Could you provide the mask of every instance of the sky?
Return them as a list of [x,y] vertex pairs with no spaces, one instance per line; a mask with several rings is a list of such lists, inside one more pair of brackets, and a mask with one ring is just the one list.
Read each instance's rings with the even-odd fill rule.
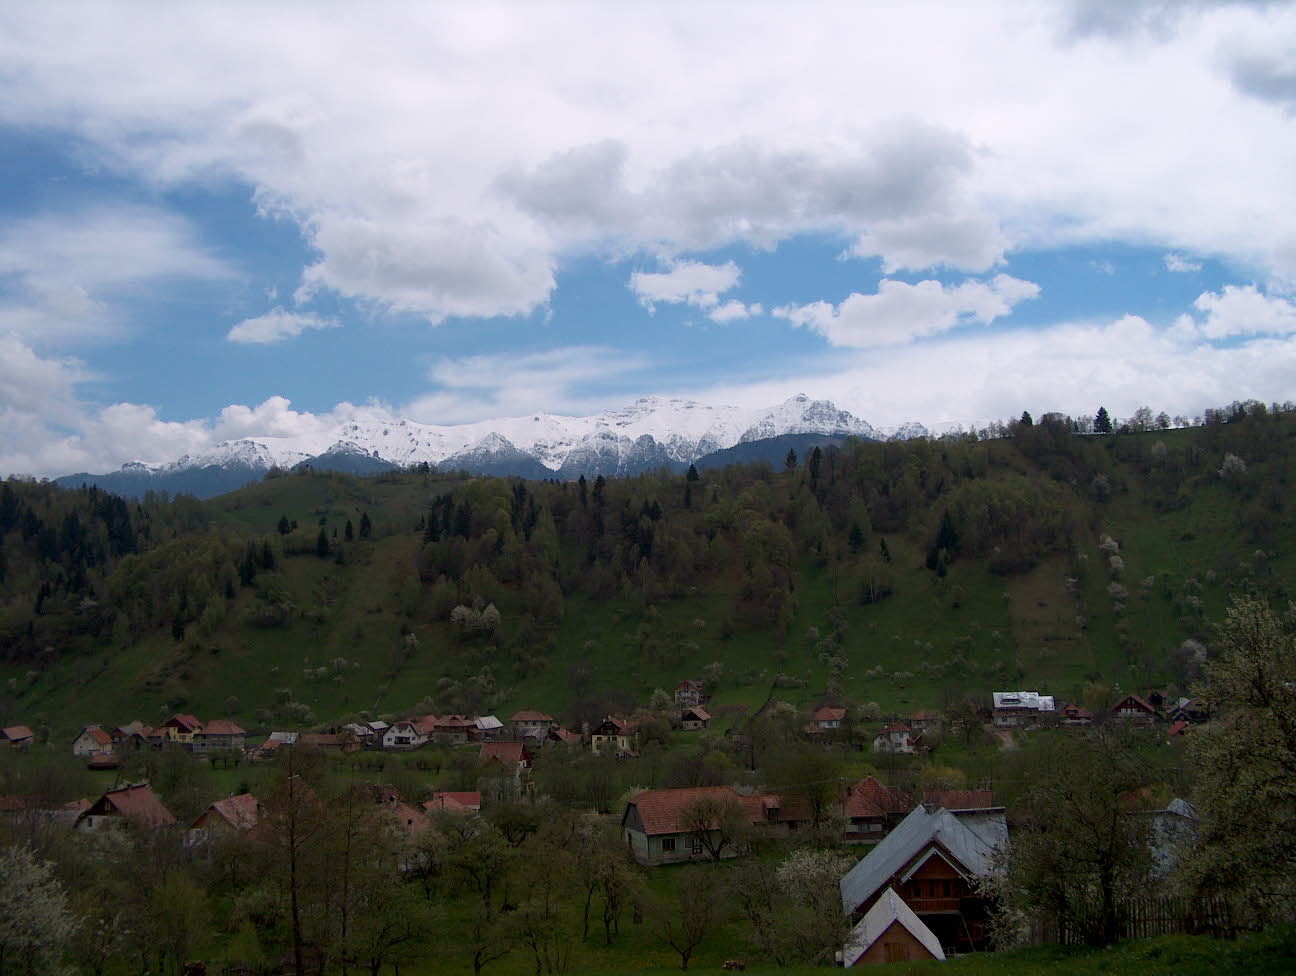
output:
[[1031,412],[1128,415],[1141,405],[1189,416],[1236,399],[1292,400],[1296,353],[1296,4],[1269,2],[1031,0],[886,3],[574,3],[77,3],[0,5],[0,472],[48,476],[169,460],[235,437],[291,435],[356,418],[402,417],[440,425],[541,412],[586,415],[653,393],[759,408],[799,393],[831,400],[877,426],[975,424]]

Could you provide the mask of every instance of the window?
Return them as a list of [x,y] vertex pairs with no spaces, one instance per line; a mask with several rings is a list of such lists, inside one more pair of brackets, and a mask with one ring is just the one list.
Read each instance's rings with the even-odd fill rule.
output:
[[703,848],[702,842],[700,836],[693,836],[691,839],[691,853],[695,856],[701,855]]
[[676,837],[666,837],[661,839],[661,850],[664,852],[674,852],[676,848]]

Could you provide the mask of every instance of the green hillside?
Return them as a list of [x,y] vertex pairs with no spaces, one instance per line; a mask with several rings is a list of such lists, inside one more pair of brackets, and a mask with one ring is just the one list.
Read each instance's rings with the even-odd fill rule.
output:
[[1080,700],[1087,686],[1185,687],[1197,663],[1191,639],[1209,644],[1211,620],[1235,591],[1286,597],[1296,564],[1296,530],[1287,497],[1293,469],[1296,416],[1251,405],[1213,414],[1207,427],[1079,437],[1055,415],[991,441],[971,437],[897,443],[847,442],[785,467],[758,463],[686,476],[662,474],[596,484],[455,478],[417,470],[363,478],[333,473],[287,474],[205,502],[148,498],[138,505],[42,483],[6,481],[0,506],[0,717],[65,735],[88,722],[152,721],[177,708],[207,717],[229,714],[254,731],[276,724],[328,725],[362,712],[547,710],[571,721],[629,708],[718,661],[716,705],[757,706],[771,695],[804,705],[830,700],[897,713],[1020,686]]

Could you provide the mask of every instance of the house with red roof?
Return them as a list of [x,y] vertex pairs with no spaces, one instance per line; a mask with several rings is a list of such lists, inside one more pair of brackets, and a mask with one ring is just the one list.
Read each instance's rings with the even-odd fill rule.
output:
[[1129,694],[1118,703],[1112,710],[1113,715],[1122,719],[1150,723],[1155,721],[1157,716],[1156,710],[1147,700],[1136,694]]
[[[628,801],[621,823],[624,840],[631,854],[639,863],[650,866],[711,858],[713,851],[719,851],[722,857],[731,857],[745,852],[742,838],[731,836],[733,826],[751,826],[778,819],[769,812],[779,810],[777,798],[760,796],[744,797],[730,786],[647,790]],[[698,819],[707,807],[721,814],[708,825]],[[733,823],[723,814],[726,810],[732,815]],[[775,801],[772,807],[766,800]]]
[[1093,724],[1094,717],[1091,711],[1075,702],[1062,705],[1058,712],[1061,724],[1073,726],[1084,726]]
[[531,772],[534,759],[523,742],[492,741],[481,744],[479,755],[479,790],[487,800],[500,801],[518,799],[532,790]]
[[812,723],[817,729],[825,731],[835,731],[841,729],[847,714],[847,708],[835,706],[823,706],[814,711],[811,717]]
[[204,754],[216,751],[233,751],[242,753],[245,743],[246,731],[231,719],[213,719],[193,736],[192,745],[195,753]]
[[438,791],[420,805],[424,812],[430,814],[442,812],[461,814],[477,813],[481,809],[481,791]]
[[23,725],[16,725],[0,729],[0,747],[4,747],[16,749],[28,749],[34,740],[33,732],[30,727]]
[[99,725],[91,725],[85,727],[74,740],[72,750],[75,756],[89,760],[97,756],[105,756],[114,753],[114,747],[111,735]]
[[74,827],[79,830],[99,830],[120,828],[126,826],[151,829],[174,824],[176,819],[151,790],[147,782],[108,791],[77,817]]
[[261,806],[254,794],[246,793],[228,797],[213,803],[199,816],[192,826],[193,830],[210,831],[226,830],[241,833],[247,833],[255,828],[261,817]]
[[556,743],[569,746],[580,746],[583,741],[582,737],[579,732],[574,732],[560,726],[556,726],[549,729],[547,735],[547,742]]
[[708,729],[711,718],[710,714],[702,706],[691,706],[684,709],[681,714],[681,728],[686,731],[695,731]]
[[706,697],[703,693],[703,685],[701,681],[694,679],[685,679],[678,684],[674,691],[674,699],[676,706],[685,707],[701,705],[705,703]]
[[194,736],[202,730],[204,724],[193,715],[185,714],[176,714],[166,721],[160,728],[165,738],[169,741],[175,742],[187,747],[192,747]]
[[927,710],[916,710],[905,720],[907,725],[916,732],[924,734],[940,731],[943,721],[942,715],[938,712]]
[[919,749],[921,742],[921,736],[904,723],[896,721],[889,724],[882,729],[874,739],[873,748],[874,753],[884,753],[912,755]]
[[591,731],[590,740],[590,750],[595,755],[608,755],[618,758],[637,757],[638,733],[638,723],[609,716]]
[[430,738],[434,741],[444,744],[464,744],[477,736],[478,732],[475,719],[465,715],[448,715],[435,720],[430,733]]
[[549,729],[557,725],[556,719],[540,711],[527,709],[515,712],[510,719],[510,730],[514,737],[519,740],[526,734],[536,734],[542,739]]

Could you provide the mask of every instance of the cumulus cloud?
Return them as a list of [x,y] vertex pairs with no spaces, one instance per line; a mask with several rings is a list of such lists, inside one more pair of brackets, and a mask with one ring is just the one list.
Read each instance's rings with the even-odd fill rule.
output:
[[1205,292],[1195,300],[1194,307],[1205,316],[1199,325],[1200,334],[1210,339],[1223,339],[1240,335],[1289,335],[1296,332],[1296,306],[1286,299],[1265,295],[1255,285],[1241,286],[1227,285],[1219,292]]
[[1167,270],[1177,273],[1193,273],[1201,271],[1203,265],[1199,262],[1190,260],[1183,255],[1171,252],[1164,255],[1164,262]]
[[[1296,142],[1287,113],[1287,63],[1265,55],[1221,72],[1218,51],[1221,36],[1243,53],[1291,34],[1296,15],[1286,7],[1145,3],[1045,5],[1026,17],[1006,2],[947,6],[935,23],[922,5],[792,7],[719,3],[663,10],[594,3],[563,8],[436,5],[389,6],[378,19],[357,8],[300,4],[229,5],[84,5],[18,4],[0,10],[1,122],[73,136],[92,164],[164,189],[234,180],[252,187],[264,212],[294,221],[317,252],[302,284],[429,318],[525,314],[548,301],[561,259],[570,254],[640,249],[680,256],[734,241],[767,247],[800,233],[839,233],[858,257],[880,256],[888,272],[942,265],[975,273],[991,269],[1009,249],[1124,239],[1223,255],[1263,272],[1296,277],[1296,242],[1281,221],[1256,222],[1253,214],[1296,211]],[[1172,7],[1188,10],[1155,38],[1138,26],[1161,21]],[[1022,86],[1022,77],[1048,77],[1048,85]]]
[[1039,285],[1002,274],[987,282],[968,280],[954,287],[931,279],[912,284],[884,277],[874,294],[854,293],[836,306],[824,301],[776,308],[772,314],[822,334],[832,345],[862,348],[900,344],[925,336],[946,332],[961,324],[976,323],[986,324],[1011,313],[1016,303],[1039,296]]
[[719,324],[726,324],[763,314],[763,307],[761,303],[755,303],[745,304],[733,298],[724,303],[711,308],[708,312],[708,317],[713,321]]
[[670,303],[683,303],[702,308],[711,308],[718,304],[720,295],[737,286],[741,279],[741,271],[733,261],[720,265],[711,265],[696,261],[680,261],[664,273],[634,271],[629,278],[629,287],[644,307],[652,310],[657,302]]
[[321,318],[315,315],[285,310],[281,307],[276,307],[270,311],[259,316],[242,320],[231,328],[227,334],[228,341],[245,344],[272,344],[296,337],[308,329],[322,329],[338,327],[335,320]]

